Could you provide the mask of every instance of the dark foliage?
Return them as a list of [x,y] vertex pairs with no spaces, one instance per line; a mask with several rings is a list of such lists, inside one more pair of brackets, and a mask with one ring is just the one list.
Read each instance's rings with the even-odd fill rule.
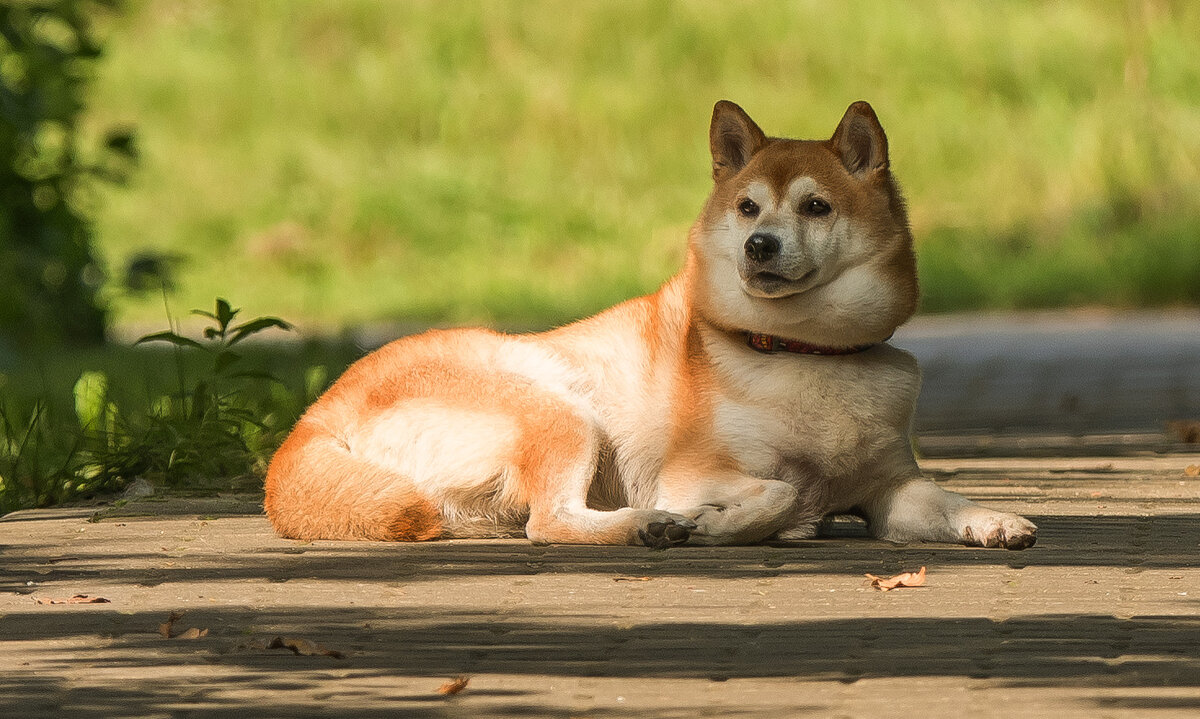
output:
[[104,339],[106,314],[97,292],[104,277],[93,251],[90,185],[97,180],[121,180],[137,156],[133,135],[128,129],[110,130],[101,147],[89,157],[79,150],[78,134],[90,69],[101,53],[93,22],[97,13],[114,10],[115,0],[60,0],[0,3],[0,341],[22,348],[59,344],[94,344]]

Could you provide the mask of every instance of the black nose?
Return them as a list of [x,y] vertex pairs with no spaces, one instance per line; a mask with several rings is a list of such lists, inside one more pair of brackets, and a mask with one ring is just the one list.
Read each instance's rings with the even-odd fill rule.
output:
[[744,247],[747,256],[755,262],[761,263],[770,260],[778,254],[781,248],[781,244],[778,238],[770,234],[756,233],[747,240]]

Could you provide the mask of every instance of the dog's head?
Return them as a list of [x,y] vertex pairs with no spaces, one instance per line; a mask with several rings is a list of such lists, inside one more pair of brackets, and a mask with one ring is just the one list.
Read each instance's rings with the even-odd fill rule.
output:
[[696,306],[709,322],[726,329],[769,333],[829,346],[853,346],[884,340],[915,311],[917,284],[911,234],[903,201],[889,168],[886,136],[872,108],[865,101],[851,104],[831,138],[820,142],[768,137],[740,107],[726,100],[715,105],[710,132],[715,187],[689,238],[689,257]]

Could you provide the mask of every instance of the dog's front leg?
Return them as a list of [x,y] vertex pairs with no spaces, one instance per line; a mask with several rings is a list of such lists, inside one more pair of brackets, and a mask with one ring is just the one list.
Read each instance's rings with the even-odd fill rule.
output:
[[781,481],[760,479],[736,473],[720,473],[715,476],[698,476],[696,472],[677,471],[667,472],[661,477],[657,508],[688,517],[697,525],[691,532],[688,544],[713,545],[749,544],[762,541],[794,523],[798,492],[792,485]]
[[1036,540],[1037,527],[1030,521],[1015,514],[1000,512],[981,506],[961,495],[945,490],[928,480],[913,478],[888,489],[861,507],[873,534],[882,539],[898,542],[929,541],[960,543],[977,546],[1022,549],[1032,546]]

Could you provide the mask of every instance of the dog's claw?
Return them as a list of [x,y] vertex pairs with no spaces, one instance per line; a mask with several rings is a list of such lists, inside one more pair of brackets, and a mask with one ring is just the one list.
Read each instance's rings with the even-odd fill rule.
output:
[[643,544],[655,550],[663,550],[686,542],[690,535],[690,530],[696,527],[695,523],[685,520],[675,520],[666,522],[651,522],[643,529],[638,529],[638,535]]
[[999,521],[990,526],[986,526],[981,530],[968,526],[962,529],[963,543],[972,546],[980,546],[990,548],[1002,548],[1010,550],[1021,550],[1034,546],[1037,540],[1037,528],[1029,521],[1021,517],[1013,516],[1006,521]]
[[667,526],[665,532],[665,536],[670,540],[674,542],[679,542],[686,541],[689,536],[689,532],[685,527],[678,525]]

